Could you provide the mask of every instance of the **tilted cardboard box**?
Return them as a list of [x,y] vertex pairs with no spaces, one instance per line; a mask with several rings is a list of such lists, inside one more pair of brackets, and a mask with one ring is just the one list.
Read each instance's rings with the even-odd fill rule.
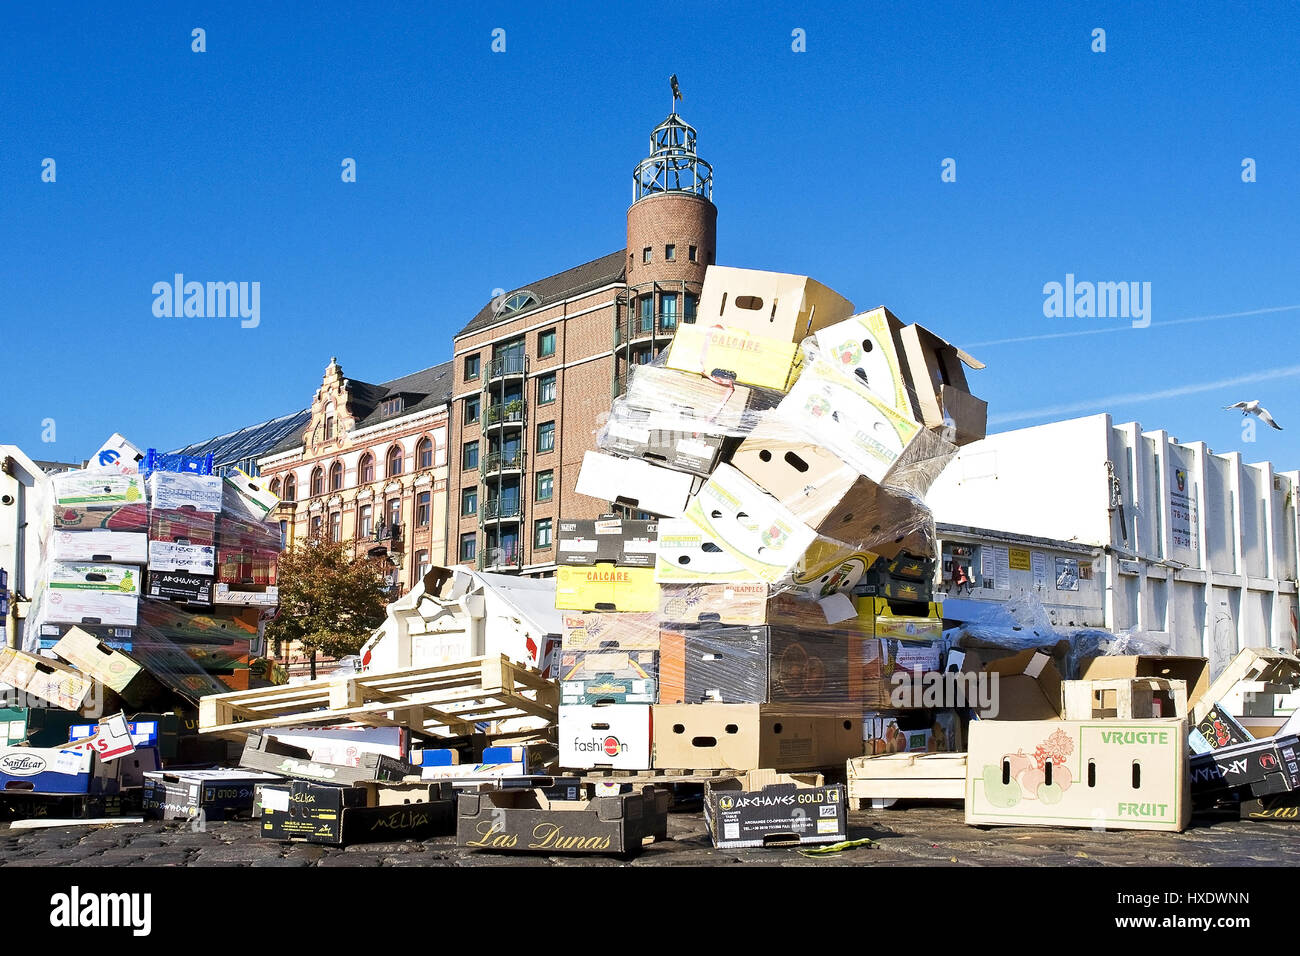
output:
[[987,403],[969,393],[963,365],[975,369],[984,369],[982,363],[923,327],[914,324],[903,327],[899,332],[905,360],[907,377],[914,391],[921,420],[928,428],[939,430],[954,444],[962,445],[985,438],[987,420]]
[[820,283],[805,276],[713,265],[708,268],[701,293],[698,314],[698,323],[724,326],[797,344],[808,335],[848,318],[854,312],[852,303]]
[[667,368],[698,374],[715,381],[770,389],[781,392],[787,392],[802,366],[798,346],[787,340],[751,333],[743,329],[695,324],[679,326],[669,347],[666,362]]

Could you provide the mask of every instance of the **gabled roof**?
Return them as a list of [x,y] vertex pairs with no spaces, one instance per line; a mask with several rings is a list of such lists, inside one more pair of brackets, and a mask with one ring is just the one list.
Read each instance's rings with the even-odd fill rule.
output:
[[201,458],[210,452],[213,456],[214,471],[262,457],[276,450],[283,450],[282,446],[287,440],[290,447],[301,441],[301,434],[310,419],[310,410],[306,409],[244,428],[177,449],[171,453]]
[[502,315],[495,314],[492,300],[485,304],[475,317],[454,337],[457,338],[489,328],[581,293],[615,282],[621,282],[625,275],[625,262],[626,250],[621,249],[605,256],[509,291],[502,301],[516,292],[528,291],[536,295],[540,302],[526,309]]

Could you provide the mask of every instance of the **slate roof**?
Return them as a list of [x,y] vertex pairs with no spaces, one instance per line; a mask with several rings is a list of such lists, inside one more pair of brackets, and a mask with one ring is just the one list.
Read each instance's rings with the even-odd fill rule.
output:
[[539,297],[540,303],[524,310],[500,316],[494,314],[492,299],[488,301],[477,314],[454,338],[483,330],[581,293],[624,279],[626,250],[620,249],[605,256],[510,291],[507,296],[522,291],[532,292]]

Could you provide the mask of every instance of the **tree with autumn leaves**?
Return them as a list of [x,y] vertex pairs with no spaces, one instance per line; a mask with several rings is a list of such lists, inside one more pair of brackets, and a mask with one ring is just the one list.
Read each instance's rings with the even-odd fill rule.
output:
[[315,677],[317,652],[336,657],[357,653],[371,634],[384,620],[388,600],[387,559],[356,555],[353,542],[333,542],[321,533],[295,543],[280,555],[278,564],[279,614],[267,626],[267,637],[283,648],[296,641],[311,653],[311,677]]

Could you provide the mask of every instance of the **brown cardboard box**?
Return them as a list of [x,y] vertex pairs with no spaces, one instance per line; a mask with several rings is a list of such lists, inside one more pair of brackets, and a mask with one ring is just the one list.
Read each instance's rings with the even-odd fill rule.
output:
[[1187,690],[1185,681],[1159,678],[1118,678],[1105,680],[1064,681],[1062,685],[1062,716],[1065,720],[1169,718],[1187,716]]
[[[1202,695],[1197,695],[1189,678],[1189,706],[1192,712],[1191,723],[1193,727],[1201,722],[1209,711],[1230,696],[1238,684],[1243,681],[1253,681],[1293,687],[1300,686],[1300,659],[1288,652],[1264,648],[1246,648],[1239,652]],[[1168,676],[1183,676],[1175,674]]]
[[660,590],[660,602],[658,618],[661,622],[677,624],[723,624],[757,626],[767,623],[769,586],[760,582],[734,582],[701,584],[662,584]]
[[863,753],[862,716],[846,717],[804,713],[788,705],[695,703],[654,706],[654,762],[655,768],[799,771],[836,766]]
[[1043,721],[1059,719],[1061,714],[1062,682],[1059,672],[1048,655],[1038,650],[1030,649],[986,664],[983,668],[984,675],[998,674],[998,686],[991,705],[979,713],[981,720],[1018,721]]
[[96,686],[91,677],[56,661],[28,654],[13,648],[0,648],[0,682],[39,698],[63,710],[80,711],[84,707],[106,706],[103,696],[97,698],[91,695]]
[[1104,655],[1086,659],[1080,666],[1080,679],[1087,680],[1142,677],[1184,681],[1186,686],[1187,705],[1192,708],[1209,690],[1209,664],[1207,659],[1202,657],[1158,655]]
[[80,628],[72,628],[54,647],[54,653],[85,674],[97,680],[112,690],[133,707],[146,708],[159,704],[171,704],[172,695],[153,674],[123,651],[111,648]]
[[914,324],[903,327],[899,332],[907,378],[915,393],[917,409],[925,426],[936,430],[953,429],[950,439],[960,446],[986,437],[987,404],[969,393],[963,365],[976,369],[984,369],[982,363],[923,327]]
[[613,613],[566,611],[562,615],[562,646],[564,650],[659,650],[659,625],[656,613]]
[[697,323],[706,326],[719,325],[797,344],[808,335],[847,318],[853,313],[853,304],[824,285],[804,276],[714,265],[708,268],[701,294]]

